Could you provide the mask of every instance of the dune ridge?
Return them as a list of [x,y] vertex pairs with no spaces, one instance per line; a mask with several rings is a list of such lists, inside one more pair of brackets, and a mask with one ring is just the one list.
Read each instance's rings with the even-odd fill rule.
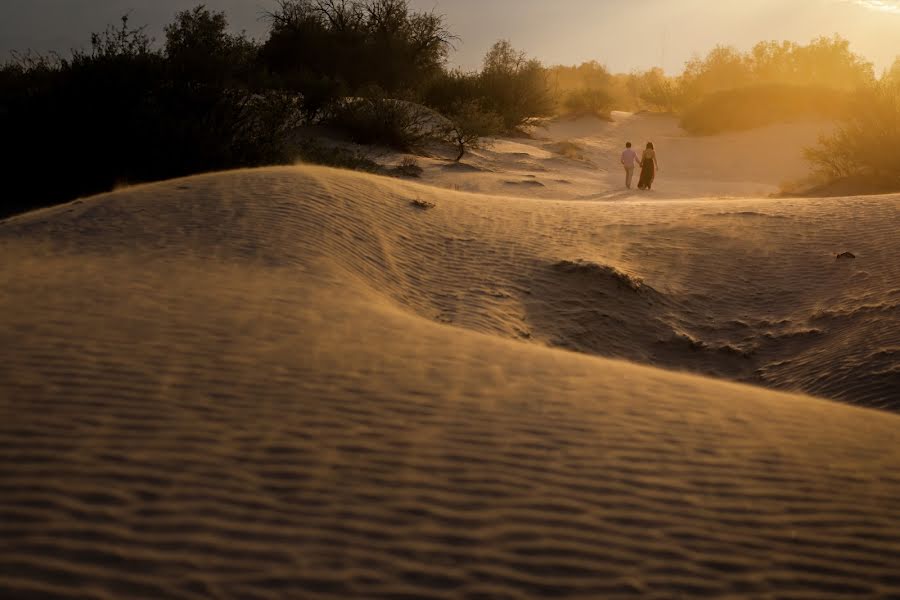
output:
[[[900,270],[894,233],[900,229],[900,196],[829,199],[763,199],[623,202],[615,205],[467,195],[405,182],[314,168],[285,168],[201,177],[174,184],[142,188],[46,213],[54,217],[27,216],[5,224],[6,233],[77,247],[79,253],[139,253],[175,261],[187,258],[260,262],[269,267],[325,268],[340,273],[351,291],[358,285],[379,291],[382,298],[421,316],[478,331],[584,352],[807,393],[878,408],[897,409],[900,391]],[[155,195],[164,188],[172,196],[163,213]],[[431,210],[415,210],[416,200],[435,205]],[[854,260],[837,260],[842,251],[853,251]]]
[[[471,195],[349,172],[299,166],[215,174],[128,189],[0,222],[0,399],[0,593],[14,598],[625,598],[629,597],[888,598],[900,596],[900,415],[634,364],[610,357],[802,390],[867,406],[896,409],[898,267],[895,257],[898,196],[794,201],[636,201],[610,205]],[[855,261],[836,261],[841,250],[853,250]],[[429,211],[414,207],[414,199],[434,203]]]

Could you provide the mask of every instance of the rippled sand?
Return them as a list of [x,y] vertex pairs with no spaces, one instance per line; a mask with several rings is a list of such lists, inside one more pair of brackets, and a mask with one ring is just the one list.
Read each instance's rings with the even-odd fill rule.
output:
[[[360,174],[304,167],[217,174],[134,188],[15,218],[0,227],[0,597],[19,598],[884,598],[900,597],[900,415],[850,405],[899,408],[900,197],[781,201],[753,199],[595,203],[470,195]],[[417,199],[435,204],[427,211],[410,204]]]

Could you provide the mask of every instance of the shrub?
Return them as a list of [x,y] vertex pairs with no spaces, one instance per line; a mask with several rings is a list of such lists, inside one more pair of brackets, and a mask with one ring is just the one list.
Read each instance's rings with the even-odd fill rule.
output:
[[170,74],[174,80],[191,82],[196,85],[240,85],[254,78],[254,64],[259,47],[243,36],[229,33],[227,18],[223,12],[212,13],[201,5],[191,10],[182,11],[177,14],[174,22],[165,28],[165,53]]
[[659,68],[654,68],[642,73],[633,73],[629,75],[627,85],[632,95],[637,101],[638,105],[648,107],[652,110],[663,112],[675,112],[683,107],[684,95],[679,79],[669,77]]
[[455,161],[459,162],[468,150],[480,147],[483,137],[497,134],[503,129],[503,121],[499,116],[485,109],[479,101],[471,100],[459,103],[452,108],[448,115],[449,121],[444,127],[444,138],[457,147],[458,151]]
[[383,167],[361,152],[336,146],[326,146],[314,140],[310,139],[299,143],[296,149],[296,160],[303,163],[355,170],[379,174],[383,173]]
[[572,117],[592,116],[604,119],[609,119],[613,104],[613,99],[609,92],[603,89],[591,88],[587,88],[579,90],[571,91],[566,96],[563,105],[564,113]]
[[751,86],[773,84],[807,86],[845,90],[855,89],[874,82],[874,72],[872,64],[850,51],[849,42],[839,36],[818,38],[806,45],[789,42],[760,42],[749,53],[741,53],[730,47],[717,47],[704,58],[698,58],[688,62],[679,82],[684,104],[689,105],[712,93]]
[[484,67],[479,79],[479,93],[484,109],[500,116],[505,131],[510,132],[533,123],[535,119],[553,115],[554,101],[547,81],[546,72],[539,61],[527,58],[525,54],[514,49],[508,41],[503,40],[496,43],[490,50],[484,60]]
[[776,123],[806,118],[837,118],[847,111],[849,93],[822,86],[779,84],[762,84],[718,92],[708,95],[688,108],[682,116],[681,125],[686,131],[696,134],[713,134],[726,131],[744,130]]
[[424,86],[421,95],[422,100],[425,105],[444,115],[450,114],[458,107],[470,102],[482,102],[482,92],[480,86],[480,74],[474,73],[466,73],[459,70],[448,71],[434,75]]
[[402,100],[388,98],[376,92],[372,96],[345,99],[335,110],[328,123],[344,132],[355,142],[362,144],[375,144],[384,145],[403,151],[410,151],[419,149],[436,136],[440,125],[438,115],[423,106]]
[[560,142],[559,142],[552,147],[553,151],[560,155],[570,159],[582,161],[586,160],[583,146],[569,140],[565,140]]
[[391,170],[391,174],[402,177],[409,177],[416,178],[421,177],[424,171],[415,158],[407,157],[402,160],[400,164]]
[[[288,159],[286,132],[298,119],[298,103],[293,96],[272,90],[253,89],[243,76],[253,59],[253,46],[241,37],[227,34],[224,16],[199,9],[180,13],[167,31],[166,51],[156,51],[142,29],[132,29],[124,18],[121,27],[93,35],[90,52],[75,52],[70,59],[28,58],[3,66],[0,82],[0,128],[4,133],[4,163],[11,175],[7,181],[11,192],[0,207],[2,215],[108,190],[120,181],[137,182],[174,177],[203,171],[284,161]],[[50,167],[40,159],[50,153],[54,159]],[[52,178],[42,171],[53,168]]]
[[805,154],[820,174],[831,180],[867,178],[872,183],[889,189],[900,190],[900,79],[895,80],[888,76],[878,83],[872,85],[857,93],[854,99],[853,109],[847,112],[842,125],[833,135],[822,138],[817,147],[807,149]]
[[352,95],[375,83],[391,95],[416,87],[443,68],[454,37],[445,29],[443,17],[432,13],[411,11],[407,0],[279,0],[276,10],[267,15],[271,23],[271,32],[260,53],[261,63],[293,86],[296,92],[307,93],[306,85],[333,81]]

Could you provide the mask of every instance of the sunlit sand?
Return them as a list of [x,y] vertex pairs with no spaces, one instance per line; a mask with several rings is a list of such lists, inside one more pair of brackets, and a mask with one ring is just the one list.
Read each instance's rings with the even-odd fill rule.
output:
[[[802,148],[822,125],[793,125],[712,138],[685,138],[667,117],[616,115],[615,121],[558,123],[528,139],[504,140],[465,159],[462,168],[427,160],[422,183],[306,166],[228,172],[136,187],[16,217],[0,224],[0,442],[3,446],[0,587],[9,598],[465,598],[894,597],[900,594],[900,415],[864,407],[900,409],[900,196],[775,200],[767,197],[794,171]],[[614,157],[625,139],[657,142],[662,170],[653,193],[624,192]],[[577,142],[584,159],[562,157],[552,149],[562,139]]]

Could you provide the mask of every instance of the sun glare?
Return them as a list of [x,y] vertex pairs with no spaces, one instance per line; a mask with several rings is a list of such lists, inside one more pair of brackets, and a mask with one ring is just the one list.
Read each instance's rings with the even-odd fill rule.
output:
[[896,0],[854,0],[856,4],[873,10],[896,14],[900,14],[900,1]]

